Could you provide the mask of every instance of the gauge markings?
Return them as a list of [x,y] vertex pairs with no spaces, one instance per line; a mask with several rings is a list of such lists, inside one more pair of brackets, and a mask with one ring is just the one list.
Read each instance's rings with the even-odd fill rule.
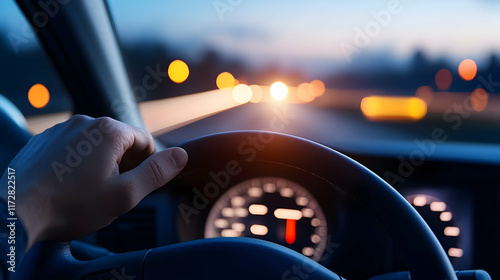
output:
[[440,215],[440,220],[444,222],[447,222],[452,220],[452,213],[450,212],[442,212]]
[[434,212],[442,212],[446,210],[446,204],[444,202],[438,201],[433,201],[435,202],[431,202],[429,208],[430,206],[430,210]]
[[248,195],[251,197],[261,197],[262,195],[262,189],[258,187],[252,187],[248,189]]
[[310,239],[312,240],[310,241],[316,244],[319,243],[321,239],[319,235],[317,234],[312,234]]
[[301,210],[303,217],[310,218],[314,216],[314,210],[313,210],[310,208],[304,208]]
[[221,232],[221,236],[224,237],[237,237],[241,236],[241,232],[231,229],[223,229]]
[[272,183],[266,183],[268,184],[264,184],[263,189],[266,193],[274,193],[276,190],[276,185]]
[[233,207],[240,207],[244,205],[245,201],[246,200],[242,197],[240,196],[236,196],[231,199],[231,203]]
[[255,215],[263,215],[267,214],[268,210],[267,206],[260,204],[252,204],[251,206],[250,204],[248,211],[249,209],[250,214]]
[[248,210],[245,208],[238,208],[234,209],[235,216],[238,217],[243,218],[248,216]]
[[311,225],[314,227],[316,227],[320,226],[321,222],[321,220],[317,218],[313,218],[311,221]]
[[268,228],[266,226],[262,225],[259,225],[255,224],[250,227],[250,230],[252,234],[262,236],[267,234],[268,232]]
[[453,215],[449,209],[446,203],[432,196],[424,194],[415,194],[407,197],[407,199],[424,218],[438,238],[444,248],[448,248],[447,253],[450,258],[461,258],[464,253],[463,249],[459,248],[461,231],[453,219]]
[[307,205],[309,201],[306,197],[300,196],[296,198],[296,204],[300,206],[307,206]]
[[459,236],[460,232],[460,229],[458,227],[452,226],[446,226],[443,231],[444,235],[449,236]]
[[279,189],[279,192],[282,197],[290,198],[293,197],[294,193],[292,189],[290,188],[283,187]]
[[232,187],[218,199],[209,212],[205,226],[205,237],[249,237],[267,240],[283,245],[303,254],[316,261],[321,258],[326,247],[327,237],[327,222],[319,204],[313,196],[303,187],[289,180],[273,177],[263,177],[244,181]]
[[459,258],[463,256],[463,250],[459,248],[455,248],[451,247],[450,249],[449,247],[448,254],[450,257],[454,257]]
[[219,228],[223,229],[228,227],[228,221],[225,219],[217,219],[214,221],[214,225],[218,228]]
[[294,220],[300,220],[302,217],[302,213],[300,210],[290,209],[279,208],[274,211],[274,216],[278,219],[282,219],[289,220],[287,219]]

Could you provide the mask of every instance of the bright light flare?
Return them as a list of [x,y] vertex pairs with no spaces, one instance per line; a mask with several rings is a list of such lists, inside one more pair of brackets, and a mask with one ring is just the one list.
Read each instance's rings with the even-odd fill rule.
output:
[[240,104],[244,104],[248,102],[252,99],[252,90],[248,85],[242,84],[238,84],[240,85],[235,86],[232,91],[232,96],[235,101]]
[[173,60],[175,61],[171,62],[168,68],[168,75],[171,80],[176,83],[182,83],[188,78],[189,74],[189,69],[187,65],[184,61],[178,60]]
[[459,64],[458,68],[458,72],[461,78],[467,81],[474,79],[477,73],[477,66],[473,59],[465,59]]
[[50,95],[48,89],[42,84],[35,84],[29,89],[28,94],[28,99],[31,105],[36,108],[40,109],[44,107],[48,104],[50,99]]
[[272,84],[270,88],[270,92],[272,97],[277,100],[280,101],[286,98],[288,94],[288,89],[286,85],[284,83],[280,82],[276,82]]
[[427,104],[421,99],[417,97],[403,97],[381,96],[369,96],[362,99],[361,104],[361,111],[369,120],[407,120],[416,121],[421,119],[427,114]]

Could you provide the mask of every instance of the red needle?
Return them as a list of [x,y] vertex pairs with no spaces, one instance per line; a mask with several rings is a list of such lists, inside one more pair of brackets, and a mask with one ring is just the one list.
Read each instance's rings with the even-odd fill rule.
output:
[[296,220],[291,219],[287,219],[286,222],[286,241],[288,244],[292,244],[295,242],[296,236]]

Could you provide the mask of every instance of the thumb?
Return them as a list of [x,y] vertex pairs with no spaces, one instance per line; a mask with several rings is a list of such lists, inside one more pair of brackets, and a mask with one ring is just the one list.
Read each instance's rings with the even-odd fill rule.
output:
[[135,168],[119,175],[117,177],[115,182],[118,189],[115,189],[115,191],[128,193],[129,198],[131,198],[134,206],[148,194],[164,185],[177,175],[184,167],[188,160],[188,156],[185,150],[181,148],[170,148],[153,154]]

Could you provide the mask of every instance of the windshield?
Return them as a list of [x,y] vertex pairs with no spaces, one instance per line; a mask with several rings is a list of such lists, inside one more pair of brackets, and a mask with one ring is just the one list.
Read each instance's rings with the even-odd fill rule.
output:
[[[409,140],[433,135],[443,130],[447,140],[458,142],[500,143],[500,105],[497,94],[500,88],[500,67],[498,59],[500,39],[493,35],[500,24],[500,4],[493,1],[289,1],[189,1],[136,1],[110,0],[109,4],[137,100],[142,101],[197,93],[222,88],[232,88],[239,84],[250,85],[251,94],[242,96],[239,103],[259,104],[280,102],[306,108],[299,112],[311,123],[339,132],[346,142],[355,137],[358,141],[369,140]],[[178,68],[177,77],[167,77],[167,69],[173,73]],[[253,129],[252,125],[241,124],[240,129]]]
[[[39,42],[37,36],[37,31],[32,28],[14,0],[0,1],[0,93],[12,102],[26,116],[39,115],[72,110],[71,99],[44,49]],[[37,134],[42,131],[31,131]]]

